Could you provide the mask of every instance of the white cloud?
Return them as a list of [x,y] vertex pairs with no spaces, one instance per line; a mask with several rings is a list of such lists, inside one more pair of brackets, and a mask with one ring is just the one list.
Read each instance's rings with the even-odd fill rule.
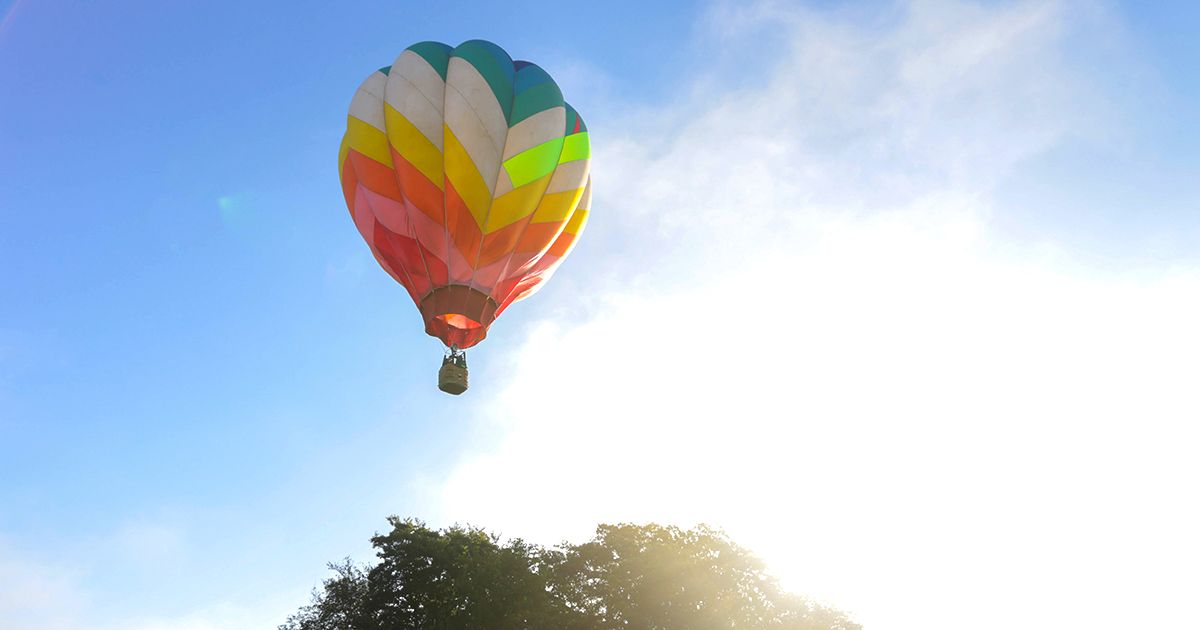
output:
[[75,622],[78,611],[85,602],[85,598],[75,585],[75,575],[65,568],[55,567],[36,562],[15,550],[7,541],[0,539],[0,626],[13,629],[34,628],[45,630],[63,630],[78,627]]
[[187,533],[185,527],[175,523],[152,519],[140,519],[123,523],[114,534],[112,548],[124,562],[146,569],[162,569],[168,565],[180,562],[187,554]]
[[176,610],[150,614],[151,609],[162,610],[164,605],[148,606],[141,602],[137,611],[112,602],[114,593],[119,601],[138,592],[148,592],[147,585],[129,577],[129,572],[154,574],[163,579],[174,579],[173,563],[177,563],[189,556],[185,528],[148,518],[124,523],[110,535],[94,541],[97,551],[62,562],[55,562],[19,551],[13,543],[0,536],[0,629],[13,630],[241,630],[249,628],[275,628],[295,611],[304,594],[292,588],[259,589],[252,593],[228,593],[238,601],[210,600]]
[[1055,244],[1014,241],[994,229],[996,187],[1024,161],[1072,137],[1099,134],[1116,113],[1086,106],[1104,86],[1098,70],[1068,64],[1063,48],[1109,32],[1105,12],[1083,4],[912,2],[883,20],[817,13],[774,4],[718,8],[712,21],[732,57],[745,48],[747,33],[772,54],[763,82],[723,91],[711,77],[686,101],[658,114],[634,136],[595,124],[597,192],[590,258],[565,270],[606,288],[590,320],[541,322],[505,369],[506,387],[483,405],[494,441],[468,454],[442,487],[442,516],[544,541],[585,537],[596,523],[620,521],[710,522],[761,553],[790,586],[849,609],[871,628],[949,628],[1189,626],[1200,620],[1190,605],[1199,553],[1200,513],[1189,498],[1200,470],[1191,453],[1199,417],[1200,270],[1185,267],[1113,273],[1086,268]]

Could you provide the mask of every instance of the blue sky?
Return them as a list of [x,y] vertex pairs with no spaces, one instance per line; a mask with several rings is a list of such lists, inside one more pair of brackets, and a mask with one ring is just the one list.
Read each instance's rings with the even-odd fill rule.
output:
[[[80,3],[27,0],[9,4],[0,46],[0,144],[3,251],[0,403],[0,539],[30,557],[81,564],[83,588],[97,592],[101,616],[143,613],[148,592],[170,613],[229,589],[221,575],[233,567],[270,566],[244,575],[245,584],[310,584],[326,560],[365,550],[365,540],[388,513],[422,514],[406,484],[448,466],[467,427],[461,420],[467,401],[447,399],[431,386],[440,355],[437,342],[423,335],[414,307],[373,264],[347,218],[336,175],[336,153],[350,96],[361,79],[414,41],[491,38],[549,68],[585,61],[635,79],[617,91],[664,98],[647,55],[689,63],[675,46],[686,37],[691,9],[682,5],[617,29],[619,14],[595,6],[517,11],[490,2],[453,10],[430,3],[373,3],[346,9],[327,4]],[[113,539],[144,523],[162,533],[167,549],[147,552],[173,554],[176,533],[186,529],[186,560],[172,567],[137,567]],[[517,308],[510,329],[493,335],[497,354],[521,323]],[[168,586],[163,570],[189,576],[189,588]],[[613,31],[642,44],[620,46],[609,40]],[[479,352],[472,365],[485,374],[489,357]],[[281,538],[285,520],[299,527]]]
[[[1062,317],[1145,303],[1102,322],[1129,364],[1146,360],[1149,385],[1119,370],[1077,391],[1107,382],[1187,416],[1186,390],[1168,386],[1195,366],[1181,361],[1196,334],[1177,317],[1199,311],[1182,297],[1195,287],[1200,239],[1200,10],[1190,3],[808,3],[529,3],[349,3],[78,2],[0,1],[0,402],[0,589],[28,589],[23,601],[0,600],[0,627],[231,628],[275,622],[304,601],[328,560],[369,557],[367,538],[392,514],[473,522],[551,542],[613,519],[714,520],[763,553],[794,584],[888,627],[910,627],[843,575],[806,573],[773,534],[702,508],[704,492],[662,488],[644,479],[683,475],[708,460],[674,459],[608,485],[584,473],[578,487],[600,498],[560,519],[522,506],[557,488],[544,477],[573,477],[520,444],[622,462],[621,450],[587,452],[588,441],[606,444],[607,422],[647,443],[646,461],[676,447],[665,419],[689,403],[639,400],[637,356],[656,341],[634,331],[635,313],[680,308],[680,349],[716,374],[765,337],[732,332],[746,321],[714,304],[711,325],[690,307],[738,290],[705,252],[727,251],[750,271],[786,269],[812,295],[853,304],[879,314],[860,325],[882,331],[908,311],[857,299],[859,285],[930,300],[930,313],[972,307],[945,299],[945,287],[908,282],[961,264],[981,270],[973,305],[997,296],[1029,301],[1004,320],[984,315],[970,338],[1001,339],[1004,325],[1032,339],[1047,327],[1019,318],[1059,296]],[[433,385],[440,344],[425,335],[406,294],[376,267],[345,211],[334,165],[349,99],[361,79],[415,41],[487,38],[547,68],[589,122],[597,154],[593,221],[578,250],[545,292],[508,312],[472,357],[472,391],[464,398],[444,397]],[[848,421],[831,403],[805,412],[828,453],[862,452],[862,445],[820,423],[872,430],[873,406]],[[988,372],[993,386],[964,385],[982,398],[1016,388],[1049,409],[1074,395]],[[873,339],[821,319],[824,337],[775,336],[789,357],[818,352],[824,339]],[[963,359],[927,332],[932,345],[916,349],[879,340],[858,350],[869,364],[881,351]],[[629,390],[623,404],[571,420],[545,411]],[[871,272],[896,263],[870,257],[892,245],[913,277]],[[1149,328],[1171,337],[1158,354],[1142,355]],[[791,400],[766,397],[761,417],[798,409]],[[1159,433],[1184,443],[1195,435],[1164,419]],[[657,510],[654,491],[680,497],[677,512]],[[951,377],[932,362],[913,371],[927,380]],[[827,497],[873,496],[849,482]],[[922,417],[924,406],[897,402],[900,417]],[[891,391],[896,375],[880,374],[873,391]],[[964,410],[948,402],[931,414],[958,417]],[[818,265],[837,281],[805,276]],[[1049,355],[1066,357],[1079,348],[1068,343]],[[762,119],[761,137],[742,132]],[[1146,462],[1166,455],[1147,445]],[[1096,409],[1120,405],[1095,396]]]

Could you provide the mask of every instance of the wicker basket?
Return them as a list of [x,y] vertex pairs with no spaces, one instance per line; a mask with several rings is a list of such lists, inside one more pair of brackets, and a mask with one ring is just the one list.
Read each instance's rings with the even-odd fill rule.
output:
[[451,362],[444,362],[439,371],[439,389],[447,393],[454,395],[458,395],[466,391],[468,387],[468,373],[467,368],[455,364]]

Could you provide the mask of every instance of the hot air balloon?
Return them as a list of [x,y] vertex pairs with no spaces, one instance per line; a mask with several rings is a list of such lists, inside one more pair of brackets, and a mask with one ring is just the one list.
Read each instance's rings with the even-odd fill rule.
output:
[[439,388],[458,395],[467,389],[465,350],[484,340],[491,325],[508,306],[535,293],[569,254],[586,223],[591,194],[589,133],[581,117],[563,98],[560,88],[543,69],[527,61],[514,61],[499,45],[474,39],[455,47],[436,42],[421,42],[406,48],[391,65],[374,72],[360,85],[352,100],[339,155],[339,171],[346,203],[357,229],[381,267],[407,290],[422,317],[426,332],[442,341],[447,349],[439,375]]

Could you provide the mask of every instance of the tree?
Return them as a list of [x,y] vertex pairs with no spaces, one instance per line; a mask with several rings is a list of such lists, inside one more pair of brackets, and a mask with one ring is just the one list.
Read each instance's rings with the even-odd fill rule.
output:
[[783,591],[758,559],[729,540],[722,532],[703,526],[691,530],[655,525],[600,525],[593,539],[580,545],[564,544],[550,550],[516,539],[503,544],[498,537],[476,528],[455,527],[433,531],[417,520],[391,517],[392,532],[371,538],[380,562],[372,567],[358,567],[348,560],[329,566],[336,573],[313,595],[313,602],[288,619],[280,630],[395,630],[412,628],[463,629],[584,629],[695,630],[720,629],[855,630],[861,628],[842,613]]

